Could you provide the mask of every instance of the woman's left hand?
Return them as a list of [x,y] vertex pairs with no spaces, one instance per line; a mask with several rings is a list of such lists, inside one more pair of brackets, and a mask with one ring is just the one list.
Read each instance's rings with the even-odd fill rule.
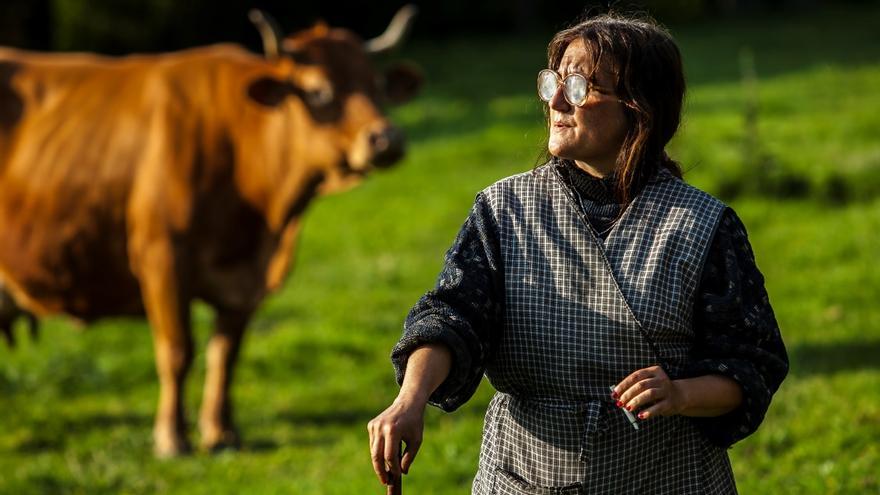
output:
[[685,406],[682,390],[677,386],[675,381],[671,380],[661,366],[653,366],[635,371],[614,387],[612,398],[616,400],[619,407],[624,407],[630,411],[642,410],[638,413],[639,419],[648,419],[655,416],[667,416],[680,414]]

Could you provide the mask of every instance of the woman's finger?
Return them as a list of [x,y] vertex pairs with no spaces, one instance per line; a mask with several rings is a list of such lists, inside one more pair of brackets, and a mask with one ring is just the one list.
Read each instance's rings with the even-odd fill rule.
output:
[[400,441],[397,434],[390,427],[385,431],[384,450],[384,458],[386,469],[392,475],[393,479],[398,479],[400,476]]
[[663,370],[658,366],[650,366],[652,367],[643,368],[635,371],[625,378],[614,387],[613,398],[618,399],[630,388],[635,384],[643,380],[655,377],[658,369]]
[[381,432],[376,431],[372,433],[371,450],[371,458],[374,470],[381,484],[386,484],[387,479],[384,458],[384,438]]
[[654,417],[667,415],[671,410],[670,405],[668,400],[664,400],[654,404],[646,409],[638,413],[637,416],[640,420],[646,420],[650,419]]
[[403,457],[401,461],[401,469],[403,473],[408,474],[409,469],[417,454],[421,444],[421,440],[417,441],[407,442],[406,449],[404,453]]
[[662,388],[663,382],[661,378],[653,376],[635,383],[619,396],[618,402],[619,402],[625,405],[629,403],[640,394],[648,390],[658,388]]
[[657,387],[651,387],[653,388],[648,388],[628,401],[624,403],[626,408],[630,411],[632,411],[640,409],[662,401],[666,398],[665,389]]

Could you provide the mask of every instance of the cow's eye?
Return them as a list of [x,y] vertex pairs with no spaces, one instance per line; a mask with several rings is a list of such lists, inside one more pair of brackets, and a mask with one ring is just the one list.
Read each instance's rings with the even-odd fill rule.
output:
[[325,86],[320,88],[306,91],[305,95],[309,105],[315,107],[321,107],[330,104],[333,100],[334,95],[332,88],[328,86]]

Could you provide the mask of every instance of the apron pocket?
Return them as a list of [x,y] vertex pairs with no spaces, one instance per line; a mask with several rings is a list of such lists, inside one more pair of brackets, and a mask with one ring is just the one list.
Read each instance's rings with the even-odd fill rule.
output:
[[494,493],[500,495],[560,495],[577,494],[581,492],[582,483],[575,483],[561,487],[545,487],[532,485],[520,477],[503,469],[496,469],[495,476],[496,480]]
[[[553,490],[580,486],[588,475],[589,465],[582,460],[593,452],[593,437],[600,435],[604,425],[603,405],[599,400],[579,403],[568,401],[531,400],[500,393],[501,397],[494,405],[491,416],[492,425],[484,433],[481,467],[506,474],[494,476],[510,487],[518,486],[521,491],[527,488],[546,487]],[[539,491],[535,492],[524,491],[523,493],[544,493]]]

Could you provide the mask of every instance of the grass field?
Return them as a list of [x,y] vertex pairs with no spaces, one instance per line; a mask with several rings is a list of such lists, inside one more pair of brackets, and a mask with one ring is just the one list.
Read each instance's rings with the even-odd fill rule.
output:
[[[151,456],[151,426],[158,389],[148,326],[138,320],[108,320],[81,331],[61,318],[44,321],[42,339],[12,351],[0,347],[0,493],[212,493],[384,494],[371,472],[365,424],[397,394],[388,357],[409,307],[433,284],[445,251],[467,213],[476,192],[497,179],[533,167],[544,138],[540,108],[531,90],[549,33],[544,37],[451,40],[443,45],[415,44],[407,53],[426,69],[430,82],[419,101],[391,112],[411,137],[411,151],[400,167],[375,175],[355,191],[319,200],[309,212],[295,269],[282,291],[268,299],[251,325],[234,387],[238,420],[246,441],[242,451],[158,461]],[[742,191],[728,198],[746,224],[792,359],[792,367],[761,429],[729,451],[742,494],[880,493],[880,272],[873,260],[880,248],[880,46],[877,10],[831,12],[784,20],[734,21],[673,30],[682,45],[690,83],[687,118],[670,151],[687,168],[689,181],[711,192]],[[493,390],[484,382],[472,401],[452,415],[428,410],[425,443],[406,483],[407,493],[465,494],[476,467],[482,415]],[[742,50],[751,50],[757,75],[758,124],[756,145],[772,175],[748,160],[743,112],[749,97],[739,78]],[[782,173],[810,186],[783,199],[749,186],[749,181]],[[204,361],[200,354],[186,392],[192,420],[200,398]],[[196,307],[197,341],[204,343],[212,320],[207,308]],[[836,187],[844,192],[829,196],[822,191]]]

